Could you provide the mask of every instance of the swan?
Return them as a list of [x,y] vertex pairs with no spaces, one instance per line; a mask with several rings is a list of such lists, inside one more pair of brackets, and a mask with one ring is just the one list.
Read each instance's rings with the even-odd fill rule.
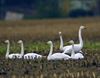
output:
[[[9,54],[10,50],[9,51],[10,47],[10,42],[11,41],[7,40],[4,42],[7,43],[7,49],[5,57],[6,59],[10,58],[9,59],[19,58],[18,59],[22,58],[22,57],[24,53],[23,49],[24,50],[25,49],[21,48],[21,53],[19,54],[15,53],[17,54],[12,53],[14,54]],[[23,47],[23,41],[21,40],[19,40],[18,43],[22,45],[20,46]]]
[[[81,49],[83,48],[83,42],[81,34],[81,32],[84,28],[85,30],[85,26],[80,26],[78,34],[79,34],[79,44],[74,44],[74,48],[75,54],[77,52],[81,52],[82,53]],[[72,47],[71,45],[65,46],[63,46],[63,41],[62,37],[61,32],[59,32],[60,40],[60,50],[62,50],[64,54],[65,53],[71,53]]]
[[51,41],[46,42],[50,45],[50,51],[47,57],[47,60],[63,60],[64,59],[65,60],[70,59],[70,56],[66,54],[62,53],[56,53],[52,54],[53,49],[53,45],[52,41]]
[[71,43],[72,47],[71,58],[74,59],[83,59],[85,57],[80,53],[75,53],[74,50],[74,42],[75,41],[71,40],[68,42]]

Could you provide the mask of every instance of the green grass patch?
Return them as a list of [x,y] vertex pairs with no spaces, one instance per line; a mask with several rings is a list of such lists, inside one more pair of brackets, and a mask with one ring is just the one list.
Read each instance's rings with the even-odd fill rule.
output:
[[[41,41],[36,42],[30,41],[32,42],[25,42],[24,44],[24,48],[26,53],[31,52],[35,52],[33,51],[39,52],[43,52],[41,53],[45,52],[48,52],[50,48],[48,44],[46,43],[48,42],[39,42]],[[83,49],[97,50],[100,50],[100,42],[91,42],[88,41],[84,42],[84,46]],[[9,45],[11,45],[10,48],[10,53],[20,53],[20,45],[17,43],[13,42]],[[6,51],[7,45],[3,43],[1,43],[0,46],[0,53],[1,55],[6,53]],[[57,42],[54,42],[54,51],[59,50],[59,45],[60,47],[59,41],[55,41]],[[66,45],[67,45],[67,43],[67,42],[63,44]]]

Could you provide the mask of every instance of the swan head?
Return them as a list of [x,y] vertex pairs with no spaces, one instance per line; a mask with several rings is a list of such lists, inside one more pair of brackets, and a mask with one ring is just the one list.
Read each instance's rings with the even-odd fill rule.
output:
[[48,41],[47,44],[52,44],[52,41]]
[[85,29],[85,26],[80,26],[80,29]]
[[9,43],[9,40],[5,40],[5,43]]
[[21,40],[19,40],[18,43],[23,43],[23,41]]
[[72,40],[69,41],[70,44],[74,44],[74,41]]
[[59,30],[59,35],[61,35],[61,32]]

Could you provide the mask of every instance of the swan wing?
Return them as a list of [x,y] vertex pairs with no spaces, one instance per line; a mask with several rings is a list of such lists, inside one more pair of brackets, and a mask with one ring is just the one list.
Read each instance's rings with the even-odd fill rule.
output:
[[[71,53],[72,49],[72,46],[70,45],[68,46],[63,47],[64,52],[62,53]],[[82,48],[81,47],[79,44],[74,44],[74,50],[76,54],[78,52],[81,51]]]
[[77,59],[83,59],[85,57],[80,53],[76,53],[75,56]]
[[55,53],[48,57],[48,60],[59,60],[68,59],[70,57],[62,53]]
[[13,58],[15,54],[9,54],[8,58],[11,59]]
[[43,56],[36,53],[28,53],[24,55],[24,59],[34,59],[37,58],[35,59],[40,58]]
[[21,55],[19,54],[9,54],[8,58],[9,56],[9,59],[20,58],[21,58]]
[[65,60],[67,60],[71,58],[72,57],[66,54],[65,55],[64,61]]

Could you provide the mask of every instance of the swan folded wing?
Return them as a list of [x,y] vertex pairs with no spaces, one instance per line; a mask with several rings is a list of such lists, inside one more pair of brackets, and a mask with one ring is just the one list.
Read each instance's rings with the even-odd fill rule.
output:
[[52,54],[51,56],[48,56],[48,60],[59,60],[68,59],[68,56],[64,55],[66,54],[60,53],[54,53],[56,54]]
[[37,59],[42,57],[42,55],[36,54],[35,56],[34,54],[34,59]]
[[42,55],[34,53],[33,54],[32,56],[37,59],[42,57]]
[[19,58],[21,58],[21,55],[19,54],[11,54],[7,57],[10,59]]
[[24,55],[24,59],[33,59],[34,57],[33,58],[33,53],[29,53]]
[[84,56],[80,53],[76,53],[74,57],[71,59],[84,59]]
[[11,59],[13,58],[15,54],[9,54],[8,58]]
[[81,53],[78,53],[74,55],[79,59],[83,59],[84,57]]
[[[70,46],[67,46],[63,47],[64,52],[62,53],[71,53],[72,49],[72,48],[71,44]],[[74,48],[75,53],[81,52],[81,48],[82,49],[79,45],[80,44],[76,44],[75,43]]]
[[71,58],[69,55],[65,55],[67,56],[63,59],[66,60],[67,60]]
[[24,55],[24,59],[37,59],[42,57],[43,56],[35,53],[29,53]]

